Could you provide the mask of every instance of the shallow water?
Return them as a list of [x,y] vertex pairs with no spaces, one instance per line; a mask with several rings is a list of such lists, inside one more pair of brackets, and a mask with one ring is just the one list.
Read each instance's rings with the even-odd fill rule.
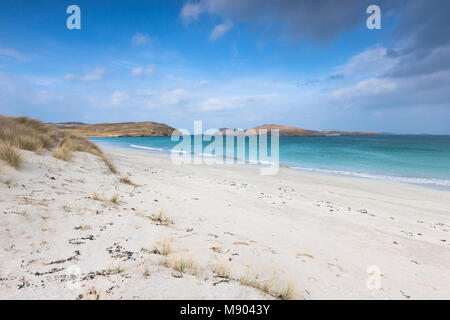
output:
[[[356,176],[446,187],[450,187],[450,136],[424,135],[381,135],[377,136],[335,136],[313,137],[279,137],[279,162],[295,169],[314,171],[333,174]],[[171,137],[120,137],[118,138],[91,138],[94,142],[129,148],[138,148],[147,150],[151,152],[172,152],[179,142],[171,141]],[[263,159],[257,152],[257,158],[249,157],[248,137],[245,146],[245,156],[238,154],[236,144],[231,151],[235,158],[250,163],[268,164],[275,159]],[[209,142],[203,142],[203,146],[196,150],[196,154],[211,157],[217,157],[215,150],[207,149]],[[271,154],[269,137],[268,153]],[[227,146],[224,142],[224,151]]]

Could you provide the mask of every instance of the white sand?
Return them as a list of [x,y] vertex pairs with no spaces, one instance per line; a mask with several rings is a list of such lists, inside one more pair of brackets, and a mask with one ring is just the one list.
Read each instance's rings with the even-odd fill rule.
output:
[[[104,147],[107,154],[122,174],[116,176],[108,172],[102,161],[89,154],[75,153],[74,160],[68,163],[45,155],[26,153],[27,162],[20,172],[8,168],[0,180],[0,299],[75,299],[93,286],[102,299],[204,299],[271,299],[275,297],[236,281],[247,269],[250,275],[258,274],[260,287],[263,279],[272,279],[274,292],[294,283],[298,297],[308,299],[450,299],[450,192],[384,181],[328,176],[283,169],[275,176],[261,176],[259,168],[234,165],[174,165],[168,156],[137,151]],[[170,263],[180,257],[194,261],[194,266],[183,274],[157,264],[164,258],[152,251],[164,242],[172,242],[172,251],[167,258]],[[148,217],[163,208],[174,223],[168,226],[158,225]],[[372,265],[381,271],[379,288],[368,289],[368,269]],[[218,261],[230,268],[229,279],[219,278],[212,272]],[[107,200],[117,191],[121,202],[117,205],[106,201],[97,201],[92,198],[94,191]],[[121,176],[129,176],[137,187],[118,182]],[[150,274],[143,276],[144,264]],[[10,178],[9,185],[2,183]]]

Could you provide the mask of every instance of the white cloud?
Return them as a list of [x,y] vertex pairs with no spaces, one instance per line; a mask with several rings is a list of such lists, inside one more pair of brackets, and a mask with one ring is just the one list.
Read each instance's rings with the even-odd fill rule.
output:
[[371,75],[376,76],[384,74],[387,70],[391,69],[396,63],[396,60],[388,56],[386,48],[376,48],[372,49],[366,50],[358,54],[353,56],[343,65],[339,66],[335,68],[337,72],[346,75],[357,75],[361,76],[370,74]]
[[207,87],[209,85],[209,81],[205,80],[201,80],[197,82],[195,86],[199,88]]
[[132,75],[135,76],[141,75],[143,71],[143,68],[141,67],[136,67],[132,69]]
[[153,65],[142,68],[144,67],[136,67],[132,69],[132,75],[135,76],[145,75],[146,76],[150,76],[154,74],[154,69],[155,69]]
[[189,23],[192,20],[196,20],[202,12],[203,11],[202,4],[200,3],[186,3],[182,8],[181,12],[180,13],[180,17],[185,23]]
[[187,100],[190,97],[189,92],[183,89],[173,89],[175,90],[167,91],[162,93],[159,98],[161,103],[166,104],[175,105]]
[[211,33],[209,38],[212,40],[215,40],[221,37],[229,31],[233,27],[233,23],[231,20],[227,20],[223,23],[215,26]]
[[217,111],[237,109],[243,108],[252,103],[257,102],[261,103],[264,101],[264,97],[260,96],[243,96],[239,97],[235,97],[220,99],[222,98],[209,98],[204,101],[200,104],[200,111]]
[[21,53],[13,49],[9,48],[0,47],[0,57],[15,58],[13,59],[24,61],[28,60],[28,58],[26,57]]
[[332,92],[332,96],[335,98],[349,98],[357,96],[370,95],[374,95],[388,92],[393,91],[397,88],[397,84],[393,80],[372,78],[360,82],[352,86],[339,89]]
[[96,67],[91,71],[82,76],[78,76],[74,74],[66,74],[64,77],[65,80],[69,82],[74,81],[91,82],[100,80],[104,76],[105,70],[102,68]]
[[146,76],[150,76],[154,74],[155,72],[155,66],[152,65],[144,68],[142,67],[138,67],[134,68],[131,70],[131,74],[134,76],[139,76],[143,75]]
[[137,47],[139,46],[143,46],[147,44],[151,41],[150,37],[146,34],[141,33],[137,32],[132,37],[131,41],[132,45]]
[[114,106],[120,106],[130,98],[129,94],[125,91],[114,91],[111,97],[111,104]]

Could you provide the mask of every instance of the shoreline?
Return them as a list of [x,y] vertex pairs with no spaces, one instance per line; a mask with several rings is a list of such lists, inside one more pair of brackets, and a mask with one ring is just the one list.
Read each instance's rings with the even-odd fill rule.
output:
[[[435,190],[450,191],[450,181],[445,179],[425,178],[394,176],[362,172],[337,170],[333,169],[328,169],[309,167],[279,163],[279,168],[289,169],[295,171],[308,172],[316,174],[328,176],[345,177],[364,179],[382,181],[388,181],[411,185],[421,186],[426,188],[430,188]],[[165,149],[134,145],[124,146],[119,146],[106,142],[94,140],[97,144],[114,148],[116,148],[146,152],[150,154],[159,154],[170,157],[172,151]],[[233,159],[237,162],[233,165],[240,165],[258,167],[270,167],[270,165],[261,163],[256,163],[248,161],[240,161]],[[197,156],[200,158],[205,157],[215,157],[215,155],[198,155],[191,153],[193,157]]]

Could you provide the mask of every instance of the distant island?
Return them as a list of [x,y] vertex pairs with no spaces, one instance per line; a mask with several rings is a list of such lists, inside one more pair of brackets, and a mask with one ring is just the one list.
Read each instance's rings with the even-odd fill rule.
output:
[[[66,122],[53,124],[59,129],[68,130],[81,136],[96,137],[164,137],[171,136],[176,129],[166,124],[154,122],[131,122],[113,123],[87,124],[79,122]],[[267,130],[269,135],[271,129],[279,129],[279,136],[326,136],[349,135],[377,135],[377,133],[370,132],[348,131],[339,131],[333,130],[319,131],[304,129],[299,127],[278,125],[274,124],[265,124],[244,131],[247,135],[253,131],[258,133],[262,130]],[[222,128],[218,130],[223,134],[232,133],[237,129]]]
[[[266,124],[249,129],[245,130],[245,133],[248,134],[252,131],[259,134],[260,130],[267,130],[268,135],[273,128],[279,130],[279,135],[282,136],[327,136],[350,135],[377,135],[377,133],[371,132],[347,131],[339,131],[333,130],[319,131],[304,129],[299,127],[278,125],[274,124]],[[222,128],[218,130],[225,135],[228,132],[233,132],[237,129]]]

